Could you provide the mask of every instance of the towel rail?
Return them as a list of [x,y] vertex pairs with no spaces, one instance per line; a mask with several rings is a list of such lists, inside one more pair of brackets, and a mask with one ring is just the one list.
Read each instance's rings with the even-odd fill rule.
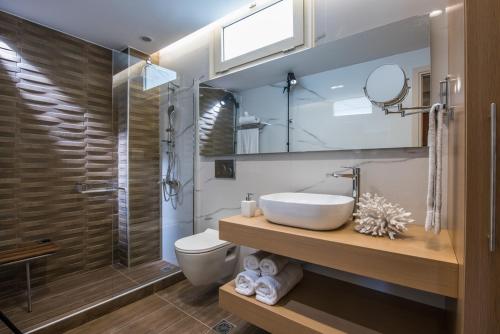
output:
[[121,187],[101,188],[89,188],[87,184],[83,183],[78,183],[75,185],[75,189],[78,193],[85,194],[91,194],[106,193],[115,192],[121,190],[126,191],[126,188]]
[[237,126],[237,130],[241,130],[252,129],[257,128],[261,130],[267,125],[271,125],[270,124],[261,122],[257,123],[242,124]]
[[[439,112],[441,112],[448,116],[448,120],[453,119],[453,109],[449,105],[450,78],[448,75],[444,80],[440,81],[440,102],[443,106]],[[396,110],[391,110],[387,108],[384,109],[386,115],[393,114],[399,114],[403,117],[409,116],[417,114],[428,113],[430,112],[430,107],[416,106],[418,107],[403,107],[402,103],[399,103]]]

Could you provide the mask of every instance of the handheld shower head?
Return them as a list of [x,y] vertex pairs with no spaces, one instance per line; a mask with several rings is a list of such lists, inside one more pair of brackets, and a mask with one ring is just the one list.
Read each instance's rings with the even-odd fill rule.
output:
[[175,113],[175,109],[174,105],[170,105],[167,110],[167,113],[170,118],[172,114]]

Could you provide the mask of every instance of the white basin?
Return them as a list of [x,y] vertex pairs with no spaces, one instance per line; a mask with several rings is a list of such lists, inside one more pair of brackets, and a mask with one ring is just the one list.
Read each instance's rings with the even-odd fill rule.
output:
[[266,219],[273,223],[301,228],[315,230],[329,230],[338,228],[348,221],[352,215],[354,203],[354,198],[346,196],[304,193],[277,193],[261,196],[260,199],[260,207]]

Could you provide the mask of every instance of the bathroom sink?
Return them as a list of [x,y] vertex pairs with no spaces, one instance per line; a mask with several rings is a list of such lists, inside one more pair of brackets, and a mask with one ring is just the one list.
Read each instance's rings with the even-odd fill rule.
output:
[[276,193],[267,195],[260,196],[260,207],[266,219],[273,223],[295,227],[314,230],[329,230],[338,228],[348,221],[351,217],[354,204],[354,198],[346,196],[304,193]]

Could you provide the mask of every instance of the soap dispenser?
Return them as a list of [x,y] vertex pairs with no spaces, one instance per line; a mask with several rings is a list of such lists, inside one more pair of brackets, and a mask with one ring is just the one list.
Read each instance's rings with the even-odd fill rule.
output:
[[255,215],[257,206],[256,205],[256,201],[252,199],[253,194],[248,192],[245,200],[241,202],[241,215],[245,217],[254,217]]

